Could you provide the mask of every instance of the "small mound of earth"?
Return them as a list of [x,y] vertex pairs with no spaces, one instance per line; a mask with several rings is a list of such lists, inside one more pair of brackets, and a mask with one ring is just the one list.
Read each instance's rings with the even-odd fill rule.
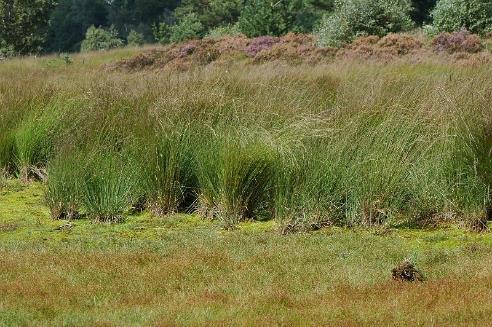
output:
[[408,260],[404,260],[404,261],[394,268],[392,270],[392,276],[394,280],[402,281],[411,282],[419,281],[420,282],[424,280],[422,273],[415,267],[413,263]]

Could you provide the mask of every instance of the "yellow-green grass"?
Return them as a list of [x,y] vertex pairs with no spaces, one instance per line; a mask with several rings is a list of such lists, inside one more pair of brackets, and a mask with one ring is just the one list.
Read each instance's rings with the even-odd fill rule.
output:
[[[82,326],[105,325],[302,325],[488,325],[492,311],[492,235],[471,233],[452,226],[444,229],[428,230],[380,228],[372,229],[329,228],[307,234],[279,235],[276,222],[242,222],[234,231],[224,231],[221,224],[192,215],[175,215],[159,218],[146,214],[130,216],[121,224],[96,224],[86,219],[72,220],[72,227],[59,229],[67,221],[52,221],[42,199],[42,185],[36,183],[28,185],[10,179],[0,193],[0,325],[10,326],[55,325]],[[406,257],[412,259],[427,279],[422,283],[404,283],[391,280],[391,269]]]
[[[290,66],[280,63],[200,67],[184,72],[162,70],[133,73],[109,70],[101,65],[138,53],[134,48],[106,52],[75,55],[72,64],[65,64],[63,58],[51,57],[16,59],[0,64],[0,168],[27,180],[37,169],[60,172],[52,175],[48,196],[56,209],[70,207],[91,212],[94,218],[102,220],[119,218],[121,211],[144,199],[148,207],[161,206],[153,211],[165,213],[199,208],[223,218],[225,226],[246,218],[277,218],[287,224],[301,217],[308,222],[318,219],[341,225],[371,225],[389,222],[403,216],[415,221],[447,216],[462,220],[483,218],[490,205],[489,191],[492,178],[490,151],[492,84],[490,68],[487,64],[463,67],[452,63],[429,61],[416,64],[400,61],[387,64],[339,61],[314,67],[307,65]],[[111,185],[101,185],[103,180],[112,180]],[[101,168],[106,160],[111,169]]]
[[[202,67],[187,72],[161,71],[130,73],[109,70],[101,65],[135,54],[140,50],[127,49],[73,56],[71,65],[61,57],[15,59],[0,63],[0,325],[412,325],[490,325],[492,297],[492,235],[472,233],[461,227],[464,220],[482,218],[490,207],[492,126],[492,73],[489,65],[464,66],[436,61],[379,63],[337,61],[323,66],[291,66],[280,63]],[[413,261],[426,277],[425,283],[408,284],[391,281],[391,269],[407,257]],[[311,227],[312,221],[336,225],[313,232],[281,236],[279,229],[299,220]],[[83,218],[70,222],[50,219],[50,210],[72,206]],[[48,182],[24,184],[17,180],[3,178],[3,170],[27,180],[46,169]],[[130,208],[143,198],[150,209],[133,216]],[[445,220],[447,224],[434,230],[407,228]],[[119,225],[93,222],[115,216],[125,218]]]

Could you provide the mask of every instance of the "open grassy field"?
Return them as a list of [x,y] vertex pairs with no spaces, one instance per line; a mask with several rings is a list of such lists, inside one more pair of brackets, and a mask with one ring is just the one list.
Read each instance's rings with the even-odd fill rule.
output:
[[[337,58],[319,64],[241,61],[192,66],[185,70],[167,68],[132,71],[114,69],[114,62],[138,54],[142,49],[127,49],[76,55],[67,60],[57,57],[14,59],[0,63],[0,325],[367,325],[490,325],[492,297],[492,235],[486,233],[492,211],[490,199],[492,180],[492,65],[478,61],[448,61],[433,57],[419,60],[398,58],[390,61]],[[406,283],[392,280],[391,268],[409,258],[425,276],[425,282]]]
[[[225,231],[220,224],[191,215],[176,215],[157,219],[147,214],[129,216],[124,224],[94,224],[87,220],[72,221],[72,227],[58,228],[68,222],[51,220],[42,199],[42,186],[37,183],[25,187],[17,181],[9,181],[0,194],[0,326],[62,325],[72,326],[171,325],[314,325],[487,325],[490,321],[492,298],[492,235],[467,232],[455,227],[427,230],[384,228],[359,229],[331,228],[307,234],[280,235],[274,222],[243,222],[235,231]],[[397,282],[391,279],[391,268],[405,258],[412,258],[427,280],[422,283]]]

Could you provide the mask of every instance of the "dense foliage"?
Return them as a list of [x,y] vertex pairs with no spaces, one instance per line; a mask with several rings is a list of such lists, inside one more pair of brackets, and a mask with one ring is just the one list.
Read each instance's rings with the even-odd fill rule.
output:
[[107,5],[104,0],[60,0],[57,6],[51,14],[50,21],[50,25],[45,47],[46,51],[78,51],[88,28],[93,25],[97,27],[108,25],[108,14]]
[[337,0],[334,13],[327,16],[322,22],[318,31],[320,45],[335,46],[339,46],[350,41],[357,36],[364,35],[373,35],[382,36],[392,32],[398,32],[408,30],[414,25],[410,17],[411,7],[411,3],[407,0],[397,0],[393,1],[381,0]]
[[113,48],[119,47],[123,45],[123,41],[119,38],[116,30],[112,26],[108,29],[98,28],[91,26],[87,31],[86,36],[84,40],[81,45],[81,51],[107,50]]
[[426,31],[457,31],[465,28],[474,33],[484,33],[491,30],[492,20],[492,2],[488,0],[438,0],[436,6],[436,0],[230,0],[68,0],[37,0],[33,1],[17,0],[0,0],[0,57],[18,54],[27,54],[39,52],[63,52],[78,51],[88,33],[94,39],[96,30],[100,38],[111,28],[112,38],[126,40],[129,45],[158,42],[164,44],[209,36],[213,37],[243,34],[249,37],[266,35],[277,36],[292,32],[311,33],[315,31],[320,39],[319,45],[340,46],[360,35],[373,34],[380,36],[393,32],[405,31],[414,27],[425,25]]
[[144,44],[145,43],[144,36],[142,33],[137,32],[133,30],[131,30],[127,37],[127,44],[130,46],[140,46]]
[[484,33],[492,30],[492,0],[439,0],[432,14],[434,21],[434,25],[437,31],[441,31],[449,32],[458,30],[463,28],[475,33]]
[[55,4],[55,0],[0,0],[0,55],[11,54],[27,54],[39,51],[44,41],[49,18],[49,13]]

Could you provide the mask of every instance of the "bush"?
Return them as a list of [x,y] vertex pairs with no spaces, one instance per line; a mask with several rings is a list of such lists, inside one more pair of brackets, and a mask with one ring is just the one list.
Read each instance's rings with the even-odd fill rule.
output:
[[127,37],[127,44],[130,46],[142,46],[144,43],[144,38],[143,34],[137,32],[133,30],[131,30]]
[[123,40],[120,39],[116,30],[112,26],[107,30],[101,28],[97,28],[94,26],[90,26],[86,32],[86,36],[84,40],[81,45],[81,51],[86,52],[86,51],[107,50],[123,46]]
[[179,42],[191,39],[201,38],[204,34],[205,29],[198,17],[195,13],[190,13],[183,18],[178,24],[170,27],[170,36],[169,40],[172,42]]
[[274,2],[266,0],[251,0],[246,4],[241,13],[239,20],[239,27],[242,33],[249,37],[254,37],[264,35],[281,35],[287,33],[289,28],[289,19],[285,16],[286,12],[282,2],[278,2],[278,6],[274,7]]
[[479,36],[471,33],[465,30],[460,31],[452,33],[441,33],[434,39],[432,43],[435,50],[439,52],[446,52],[450,53],[461,52],[476,53],[482,50],[484,47]]
[[171,32],[171,27],[169,24],[162,22],[164,23],[160,23],[153,26],[153,34],[156,41],[164,45],[169,43],[170,41],[172,30]]
[[261,36],[252,40],[245,50],[246,54],[251,57],[255,57],[261,51],[270,49],[273,45],[279,43],[280,41],[281,40],[277,37],[267,36]]
[[319,38],[319,44],[322,46],[331,46],[338,47],[344,44],[352,41],[355,37],[363,35],[372,35],[383,36],[389,33],[409,30],[413,25],[410,15],[411,9],[410,1],[404,0],[387,1],[385,0],[341,0],[336,3],[335,10],[333,14],[325,16],[320,25],[316,33]]
[[440,32],[449,32],[458,31],[465,28],[473,33],[484,33],[491,30],[492,26],[492,1],[488,0],[439,0],[436,6],[432,13],[434,27]]
[[236,24],[232,25],[220,26],[210,30],[205,37],[210,38],[221,38],[227,36],[238,36],[242,34],[241,32],[238,24]]
[[12,45],[8,45],[5,41],[0,39],[0,60],[3,59],[11,57],[15,55],[15,51],[13,46]]

